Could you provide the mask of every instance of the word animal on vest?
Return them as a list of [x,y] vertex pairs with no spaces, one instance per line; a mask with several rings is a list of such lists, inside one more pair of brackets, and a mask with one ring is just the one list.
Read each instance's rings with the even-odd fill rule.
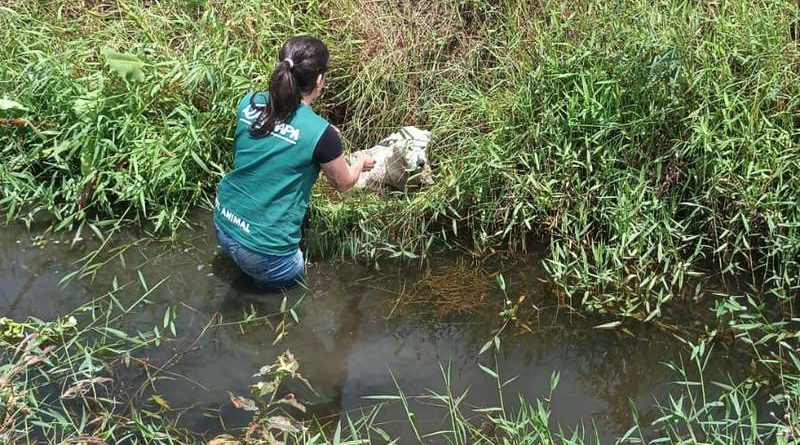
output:
[[399,190],[407,188],[417,188],[426,187],[434,183],[434,176],[427,155],[427,147],[429,143],[431,132],[411,126],[407,126],[385,138],[372,148],[355,152],[350,157],[351,163],[355,163],[365,155],[371,156],[375,161],[375,167],[370,172],[362,172],[354,188],[361,189],[365,188],[380,189],[389,187]]

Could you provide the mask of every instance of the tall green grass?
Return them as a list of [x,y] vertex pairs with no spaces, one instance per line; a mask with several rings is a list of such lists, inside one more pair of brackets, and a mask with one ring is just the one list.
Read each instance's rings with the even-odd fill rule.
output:
[[[425,256],[434,245],[457,246],[478,254],[523,250],[533,235],[549,237],[548,271],[575,307],[634,316],[657,316],[668,301],[694,296],[699,274],[712,269],[749,279],[763,297],[791,302],[799,290],[800,162],[796,111],[800,102],[797,43],[790,38],[789,24],[797,14],[794,3],[780,0],[744,1],[494,1],[397,2],[360,0],[245,2],[209,0],[173,2],[14,2],[0,8],[4,44],[0,50],[0,93],[28,108],[0,113],[30,120],[29,127],[0,126],[0,204],[10,220],[52,214],[55,228],[100,227],[133,220],[168,232],[185,223],[188,209],[210,203],[217,181],[230,164],[234,101],[248,88],[264,88],[279,43],[291,34],[310,33],[323,37],[334,52],[334,71],[318,109],[343,129],[349,149],[365,148],[399,125],[414,124],[432,129],[435,138],[430,155],[437,173],[437,184],[424,192],[336,197],[321,188],[315,197],[311,247],[320,254],[376,258]],[[135,55],[143,61],[143,80],[123,79],[107,65],[104,48]]]

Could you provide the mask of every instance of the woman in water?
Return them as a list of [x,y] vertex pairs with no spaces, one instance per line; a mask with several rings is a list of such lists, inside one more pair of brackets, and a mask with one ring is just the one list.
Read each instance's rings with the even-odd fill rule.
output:
[[271,75],[268,92],[249,93],[239,102],[234,140],[234,166],[218,186],[214,218],[219,245],[245,273],[252,277],[257,285],[270,291],[291,287],[304,277],[304,259],[300,248],[301,230],[313,186],[321,170],[337,191],[347,191],[356,183],[361,172],[372,170],[375,160],[366,157],[350,167],[344,157],[339,131],[311,109],[310,105],[322,92],[329,63],[329,51],[321,41],[313,37],[299,36],[288,39],[280,51],[277,66]]

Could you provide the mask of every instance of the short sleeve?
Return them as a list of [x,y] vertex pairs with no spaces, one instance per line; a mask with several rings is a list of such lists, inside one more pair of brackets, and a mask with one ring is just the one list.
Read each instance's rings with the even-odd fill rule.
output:
[[323,164],[331,161],[339,157],[343,153],[343,149],[340,137],[332,125],[329,125],[324,132],[317,143],[313,155],[313,161],[318,164]]

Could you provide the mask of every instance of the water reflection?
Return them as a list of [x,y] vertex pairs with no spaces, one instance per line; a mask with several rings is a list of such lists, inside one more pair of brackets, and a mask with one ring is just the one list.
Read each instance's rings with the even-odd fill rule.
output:
[[[314,394],[299,383],[287,386],[319,416],[333,418],[373,402],[365,396],[396,393],[395,382],[410,396],[444,389],[440,366],[449,367],[453,393],[469,392],[466,405],[489,406],[498,404],[497,384],[477,366],[479,350],[499,323],[498,314],[504,296],[491,285],[482,310],[475,315],[435,321],[417,307],[415,315],[391,311],[397,298],[425,273],[417,269],[385,265],[381,272],[353,264],[310,264],[308,290],[296,289],[283,295],[265,295],[255,287],[217,250],[211,230],[183,237],[180,244],[141,243],[127,249],[119,258],[111,258],[93,281],[77,281],[58,288],[58,280],[93,246],[87,242],[74,248],[55,243],[42,250],[33,247],[24,231],[13,227],[0,230],[0,312],[15,317],[55,317],[108,290],[112,281],[131,284],[116,296],[129,303],[141,296],[140,271],[151,291],[145,304],[124,320],[126,329],[149,329],[160,323],[167,307],[177,310],[177,336],[149,354],[150,364],[170,364],[152,389],[170,403],[184,427],[210,434],[247,425],[248,415],[231,407],[229,393],[246,395],[254,373],[286,350],[292,351],[301,363],[301,370],[318,392]],[[519,393],[530,400],[548,396],[552,371],[562,373],[553,401],[553,420],[567,426],[595,422],[602,440],[610,440],[630,427],[629,398],[651,419],[656,413],[645,408],[668,394],[668,383],[673,377],[659,362],[679,359],[681,344],[660,332],[644,328],[631,337],[591,328],[597,322],[556,315],[555,298],[541,282],[542,271],[535,261],[500,267],[505,273],[511,298],[524,294],[542,310],[537,321],[530,323],[535,333],[504,335],[502,350],[495,359],[490,353],[480,357],[483,364],[498,369],[505,378],[519,377],[505,387],[506,400],[513,406]],[[444,427],[444,411],[428,404],[412,403],[423,432]],[[404,419],[400,406],[383,409],[382,421]],[[391,423],[386,429],[397,434],[411,434],[399,423]],[[454,259],[441,258],[430,267],[444,267]],[[728,366],[722,356],[713,364],[721,371]]]

